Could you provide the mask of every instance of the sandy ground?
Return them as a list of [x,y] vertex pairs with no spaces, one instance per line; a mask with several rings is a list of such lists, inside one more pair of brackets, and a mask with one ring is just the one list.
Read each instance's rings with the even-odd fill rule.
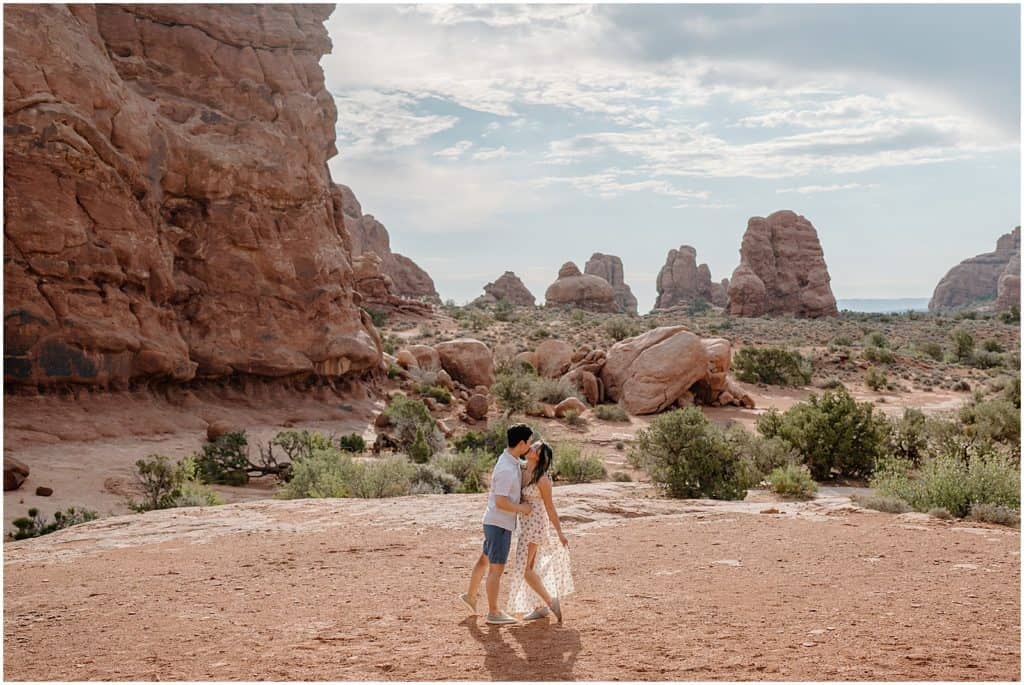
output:
[[478,524],[483,495],[420,496],[388,500],[259,501],[198,510],[172,510],[98,521],[42,538],[5,544],[4,677],[13,680],[345,680],[474,679],[577,680],[1017,680],[1020,676],[1019,533],[1005,528],[856,510],[841,489],[825,488],[813,503],[671,501],[653,498],[641,484],[605,484],[557,487],[555,496],[571,541],[577,593],[565,600],[566,623],[539,622],[491,629],[453,601],[466,582],[479,542]]

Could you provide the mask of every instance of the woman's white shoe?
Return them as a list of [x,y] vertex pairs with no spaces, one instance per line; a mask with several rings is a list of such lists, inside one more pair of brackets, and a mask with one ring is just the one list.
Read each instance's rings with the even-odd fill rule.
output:
[[551,611],[546,607],[542,607],[532,611],[523,618],[524,621],[536,620],[547,617]]

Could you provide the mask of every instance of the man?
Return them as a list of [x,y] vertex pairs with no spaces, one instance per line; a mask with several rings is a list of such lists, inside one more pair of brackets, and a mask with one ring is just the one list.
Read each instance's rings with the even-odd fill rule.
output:
[[468,593],[459,597],[475,616],[477,593],[485,571],[487,571],[486,591],[488,603],[488,612],[486,623],[496,625],[517,623],[517,619],[499,610],[498,603],[501,576],[508,558],[517,514],[530,514],[530,505],[520,504],[521,490],[520,460],[530,448],[531,429],[526,424],[515,424],[507,429],[507,447],[499,457],[492,472],[488,501],[482,522],[484,534],[483,550],[472,572]]

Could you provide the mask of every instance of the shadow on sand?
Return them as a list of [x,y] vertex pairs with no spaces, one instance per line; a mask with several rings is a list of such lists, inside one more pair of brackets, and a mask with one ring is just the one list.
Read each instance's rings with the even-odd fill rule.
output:
[[579,630],[563,625],[559,625],[548,619],[508,626],[489,626],[476,617],[468,617],[462,622],[472,638],[479,642],[485,650],[484,665],[494,680],[545,681],[565,681],[574,679],[573,670],[581,647]]

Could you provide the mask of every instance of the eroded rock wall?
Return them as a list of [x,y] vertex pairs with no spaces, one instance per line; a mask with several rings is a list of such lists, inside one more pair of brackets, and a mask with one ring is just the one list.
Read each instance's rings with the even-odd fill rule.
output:
[[47,387],[71,382],[117,388],[136,382],[214,379],[240,374],[275,377],[302,374],[340,376],[378,367],[381,357],[380,340],[353,290],[348,236],[334,216],[327,160],[334,155],[335,108],[318,61],[331,45],[323,23],[333,8],[319,5],[17,5],[4,11],[5,137],[5,378],[9,385]]

